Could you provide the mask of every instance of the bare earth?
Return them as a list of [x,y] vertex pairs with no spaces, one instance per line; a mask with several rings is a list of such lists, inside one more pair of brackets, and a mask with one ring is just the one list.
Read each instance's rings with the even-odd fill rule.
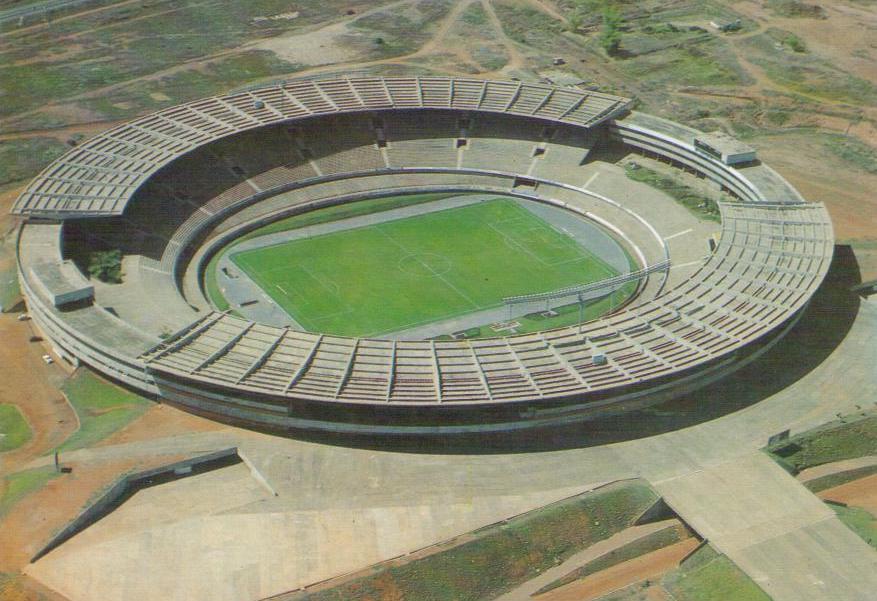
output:
[[649,579],[655,579],[677,567],[681,560],[700,543],[696,538],[690,538],[683,541],[619,564],[602,571],[535,597],[540,601],[589,601],[625,587]]
[[877,473],[876,474],[863,478],[823,491],[817,495],[821,498],[841,502],[851,506],[859,507],[864,509],[873,515],[877,517]]

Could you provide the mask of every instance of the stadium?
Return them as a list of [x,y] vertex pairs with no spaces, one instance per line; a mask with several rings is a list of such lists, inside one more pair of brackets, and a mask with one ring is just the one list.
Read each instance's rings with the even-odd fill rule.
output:
[[[825,206],[809,202],[742,143],[632,110],[630,99],[591,91],[530,83],[437,77],[351,77],[284,82],[184,104],[118,126],[75,147],[44,170],[21,195],[12,211],[27,218],[18,235],[18,275],[30,315],[58,355],[74,365],[83,364],[154,398],[218,420],[283,433],[319,432],[352,435],[435,435],[516,431],[578,422],[658,403],[713,382],[756,360],[793,326],[828,271],[835,242]],[[594,158],[633,154],[697,178],[716,193],[712,226],[679,204],[659,204],[620,181],[613,194],[594,190]],[[86,256],[107,250],[121,252],[121,283],[89,280]]]

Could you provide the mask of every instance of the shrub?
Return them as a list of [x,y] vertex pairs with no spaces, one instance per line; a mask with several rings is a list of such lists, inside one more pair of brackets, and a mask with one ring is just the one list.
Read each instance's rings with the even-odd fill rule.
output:
[[799,38],[794,34],[790,34],[784,39],[783,43],[794,51],[800,53],[806,52],[807,49],[804,41]]
[[622,18],[620,13],[615,9],[611,7],[607,7],[603,13],[603,26],[600,38],[600,43],[604,50],[611,56],[617,54],[620,48],[621,38],[620,27],[622,23]]
[[90,276],[95,277],[103,282],[114,283],[122,283],[121,264],[121,252],[118,250],[110,250],[108,251],[96,251],[91,253],[89,257],[88,270]]

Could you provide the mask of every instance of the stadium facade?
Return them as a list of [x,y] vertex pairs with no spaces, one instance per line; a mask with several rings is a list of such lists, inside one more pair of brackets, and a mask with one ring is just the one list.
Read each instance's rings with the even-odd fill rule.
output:
[[[573,422],[629,410],[676,396],[723,377],[756,358],[793,326],[828,271],[835,241],[825,206],[805,201],[791,185],[734,141],[709,138],[709,149],[729,143],[729,151],[704,152],[700,131],[631,110],[629,99],[593,92],[518,82],[433,77],[389,78],[372,77],[293,81],[192,102],[137,119],[92,138],[51,164],[27,187],[12,210],[25,218],[18,235],[18,274],[30,315],[60,356],[74,364],[84,364],[143,393],[217,420],[288,433],[308,431],[376,435],[435,435],[510,431]],[[629,247],[646,276],[634,301],[600,319],[547,331],[487,339],[442,341],[350,338],[260,324],[213,307],[204,292],[203,271],[215,252],[242,234],[286,215],[382,195],[438,191],[474,191],[512,195],[569,209],[611,231]],[[668,162],[722,188],[731,200],[720,202],[721,234],[710,248],[705,240],[694,241],[702,258],[670,277],[682,256],[660,227],[621,200],[590,192],[580,173],[591,151],[618,146]],[[83,273],[82,257],[95,248],[123,251],[124,283],[112,285],[90,281]],[[723,156],[746,157],[729,165]]]

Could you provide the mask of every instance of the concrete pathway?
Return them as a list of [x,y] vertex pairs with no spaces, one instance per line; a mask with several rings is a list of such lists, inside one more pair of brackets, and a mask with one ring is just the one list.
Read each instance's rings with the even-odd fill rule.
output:
[[[861,586],[873,586],[874,554],[800,485],[758,453],[772,434],[790,428],[794,434],[834,420],[837,413],[853,414],[864,400],[877,399],[877,302],[863,302],[848,333],[828,357],[785,387],[744,408],[729,407],[721,417],[665,433],[611,443],[580,433],[583,448],[525,453],[465,453],[449,439],[445,448],[419,454],[324,445],[234,429],[68,452],[68,458],[97,463],[104,458],[239,447],[279,495],[248,500],[218,513],[174,517],[177,507],[226,493],[220,485],[184,491],[173,483],[156,488],[149,502],[170,521],[142,530],[120,526],[141,523],[134,514],[106,523],[119,525],[114,531],[93,532],[94,545],[63,545],[27,569],[31,575],[76,601],[128,598],[142,600],[202,599],[243,601],[262,598],[356,570],[614,480],[644,476],[670,498],[678,510],[779,601],[790,599],[862,600]],[[689,404],[640,416],[657,424],[669,412],[701,411],[700,407],[735,402],[750,382],[742,377],[697,393]],[[682,489],[689,491],[692,499],[681,498]]]
[[815,479],[826,476],[877,465],[877,454],[863,457],[839,461],[821,465],[804,470],[798,474],[797,479],[802,482],[808,482]]
[[774,601],[802,601],[831,599],[851,601],[873,601],[877,585],[877,552],[841,522],[830,508],[762,452],[755,452],[732,460],[653,483],[669,505],[692,527],[715,547],[733,561],[769,594]]

